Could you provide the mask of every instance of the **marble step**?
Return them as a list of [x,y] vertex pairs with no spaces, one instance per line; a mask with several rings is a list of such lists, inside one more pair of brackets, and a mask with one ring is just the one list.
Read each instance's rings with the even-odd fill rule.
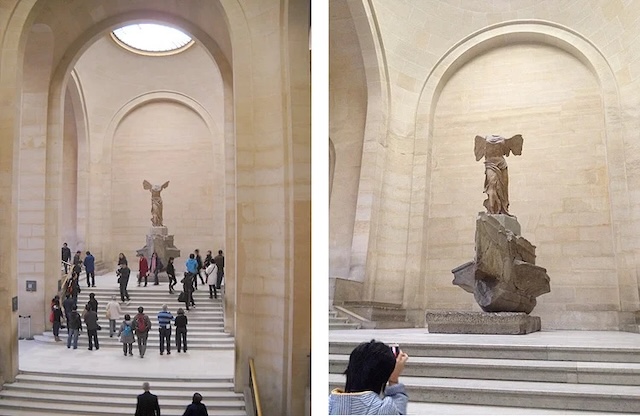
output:
[[[74,404],[55,401],[51,402],[44,402],[24,400],[19,400],[4,398],[0,399],[0,416],[26,416],[45,415],[52,416],[56,415],[67,416],[73,415],[92,416],[121,416],[135,414],[135,397],[132,402],[123,398],[110,400],[90,400],[78,394]],[[236,407],[223,407],[213,406],[218,402],[203,399],[203,403],[206,405],[210,416],[246,416],[247,414],[243,404]],[[170,403],[166,404],[159,398],[162,416],[182,416],[187,406],[192,401],[190,396],[184,399],[181,404]]]
[[[509,406],[576,410],[633,413],[640,413],[640,392],[636,386],[627,386],[587,384],[532,382],[473,379],[420,377],[402,376],[401,381],[405,384],[411,402],[444,403],[502,406]],[[329,384],[331,389],[344,386],[345,379],[343,375],[329,374]]]
[[[628,363],[608,363],[553,361],[459,358],[427,357],[417,357],[411,356],[409,365],[407,365],[403,374],[407,376],[418,376],[426,375],[430,377],[496,380],[534,381],[564,383],[596,384],[619,385],[640,385],[640,364]],[[349,355],[329,355],[330,362],[329,367],[330,373],[342,374],[347,367]]]
[[334,330],[353,329],[359,329],[360,325],[358,324],[344,323],[330,323],[329,326],[329,330]]
[[[195,340],[199,340],[228,341],[233,342],[233,337],[225,332],[199,331],[194,331],[189,327],[187,334],[187,341]],[[98,331],[98,337],[100,341],[106,338],[109,338],[117,340],[117,336],[109,337],[108,329],[103,327],[102,331]],[[148,340],[150,341],[159,339],[159,330],[152,328],[149,333]],[[52,331],[47,331],[40,336],[54,338]],[[60,337],[66,341],[67,334],[65,330],[60,330]],[[86,330],[80,333],[79,339],[87,337]],[[175,336],[175,327],[172,331],[172,340]]]
[[[120,375],[116,376],[96,374],[68,373],[49,373],[37,371],[22,371],[16,376],[16,380],[23,381],[41,381],[49,383],[58,383],[63,382],[73,384],[86,384],[92,381],[98,381],[104,386],[123,386],[138,387],[140,384],[140,375]],[[203,384],[211,388],[222,389],[233,389],[233,379],[228,377],[182,377],[175,375],[169,375],[161,377],[148,375],[143,378],[153,384],[154,388],[163,389],[173,389],[177,384],[191,388],[203,385]]]
[[[230,350],[234,349],[235,344],[233,338],[227,339],[217,339],[213,338],[199,339],[195,339],[188,337],[187,342],[189,350],[195,349]],[[99,337],[100,349],[107,348],[114,348],[121,349],[122,345],[116,337],[111,338],[107,336],[103,337]],[[51,344],[58,344],[62,348],[66,349],[66,337],[61,337],[62,341],[56,343],[54,338],[41,335],[34,335],[34,341]],[[158,338],[149,337],[147,345],[149,351],[154,350],[159,351],[159,342]],[[78,340],[78,348],[88,348],[88,337],[81,335]],[[171,347],[173,352],[176,352],[176,345],[175,336],[171,337]],[[134,355],[138,349],[136,341],[133,344]]]
[[[435,357],[468,358],[503,359],[521,360],[597,362],[640,363],[640,343],[638,348],[616,347],[598,347],[592,346],[588,347],[570,346],[534,345],[486,344],[468,344],[441,342],[425,342],[421,343],[401,342],[401,348],[411,357]],[[332,341],[329,346],[329,354],[337,354],[348,355],[360,342]]]
[[620,415],[616,412],[588,411],[583,411],[571,410],[570,414],[567,410],[557,409],[526,408],[520,407],[491,406],[451,404],[414,402],[410,401],[408,407],[408,415],[485,415],[489,416],[504,415],[565,415],[569,414],[574,415],[595,415],[612,414]]
[[[119,377],[109,376],[66,374],[62,373],[52,374],[36,372],[26,372],[18,375],[14,383],[6,383],[0,393],[0,415],[17,416],[43,414],[52,415],[90,415],[119,416],[133,413],[135,409],[136,397],[141,391],[141,378],[130,376]],[[233,392],[233,380],[226,378],[217,378],[143,377],[151,383],[152,393],[158,395],[163,416],[182,415],[186,407],[190,402],[194,391],[201,392],[210,415],[246,415],[243,394]],[[66,394],[70,389],[75,394]]]

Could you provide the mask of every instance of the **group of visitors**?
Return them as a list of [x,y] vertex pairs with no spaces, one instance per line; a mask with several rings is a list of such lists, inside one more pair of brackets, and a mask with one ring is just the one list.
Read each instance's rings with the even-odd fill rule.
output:
[[[86,328],[90,350],[99,349],[98,331],[102,329],[98,322],[98,303],[94,293],[89,293],[89,299],[81,316],[78,311],[77,300],[67,295],[61,306],[59,296],[55,296],[51,302],[50,320],[53,325],[53,331],[55,342],[61,341],[58,333],[62,327],[63,315],[67,325],[67,348],[77,349],[79,334],[83,328],[83,321]],[[133,343],[137,340],[139,355],[143,359],[146,352],[148,335],[152,327],[151,319],[144,313],[144,309],[141,305],[133,319],[129,314],[124,314],[115,295],[111,299],[106,306],[106,316],[109,323],[109,336],[113,337],[116,332],[123,346],[124,356],[132,356]],[[165,303],[157,316],[160,342],[160,355],[164,354],[165,348],[168,355],[171,354],[171,344],[172,322],[176,329],[176,345],[178,353],[187,351],[187,328],[188,320],[182,308],[177,309],[177,316],[174,317]],[[124,315],[124,319],[116,331],[116,321]]]
[[86,274],[87,287],[95,287],[95,258],[90,251],[86,251],[84,260],[81,258],[82,252],[78,249],[73,257],[73,261],[71,261],[71,251],[66,242],[63,244],[61,251],[61,258],[65,273],[68,274],[69,268],[71,265],[71,275],[67,282],[66,287],[71,293],[76,285],[79,290],[79,278],[82,271],[82,266],[84,266]]
[[198,290],[198,277],[202,285],[208,284],[209,288],[210,298],[217,298],[217,291],[220,290],[224,274],[224,263],[225,263],[223,251],[219,250],[217,256],[213,257],[211,250],[208,250],[204,262],[202,260],[200,254],[199,249],[195,249],[190,255],[185,265],[187,270],[185,277],[182,281],[184,284],[188,276],[193,290],[185,287],[185,291]]
[[[148,335],[152,327],[152,322],[148,315],[144,313],[144,308],[140,306],[137,313],[132,319],[129,314],[125,314],[117,334],[123,345],[123,352],[125,356],[132,356],[134,337],[138,345],[138,350],[140,358],[144,358],[146,352]],[[176,329],[176,345],[178,353],[187,351],[187,328],[188,320],[183,310],[179,307],[176,318],[168,310],[168,306],[165,304],[157,315],[159,331],[159,341],[160,355],[163,355],[166,348],[167,355],[171,355],[171,345],[172,321]],[[112,327],[110,324],[110,337],[116,332],[111,330],[115,324],[115,319]],[[113,315],[110,315],[110,322]]]
[[[67,347],[77,349],[78,338],[84,323],[89,341],[88,350],[99,349],[98,331],[102,329],[98,322],[98,303],[93,292],[89,294],[89,301],[82,312],[78,311],[77,298],[81,290],[78,279],[83,264],[87,273],[87,287],[95,287],[95,258],[88,250],[84,259],[81,258],[81,251],[77,251],[71,263],[71,251],[65,242],[62,248],[62,259],[66,269],[67,263],[73,265],[72,274],[63,291],[65,298],[61,305],[58,295],[52,300],[50,320],[53,324],[54,339],[60,342],[59,332],[63,325],[63,318],[67,324]],[[221,249],[215,257],[209,249],[203,262],[198,248],[190,255],[185,265],[187,270],[181,282],[183,286],[180,301],[184,302],[186,311],[195,306],[193,293],[198,287],[198,278],[203,285],[208,283],[210,298],[217,298],[224,276],[224,255]],[[138,345],[139,354],[142,359],[146,352],[148,334],[152,326],[150,318],[145,314],[142,306],[138,308],[138,312],[133,318],[128,314],[124,314],[114,294],[106,306],[106,317],[109,322],[109,337],[117,335],[122,343],[124,356],[131,356],[134,340]],[[160,354],[171,354],[172,322],[176,329],[176,345],[178,353],[187,351],[187,326],[188,320],[183,309],[179,308],[175,317],[168,310],[168,306],[164,304],[158,315],[160,342]],[[160,257],[154,251],[149,262],[142,254],[138,254],[139,260],[138,284],[147,286],[149,274],[154,276],[154,285],[159,284],[158,273],[165,268],[169,279],[169,292],[174,293],[177,282],[173,256],[169,258],[165,267]],[[125,253],[119,253],[117,274],[121,301],[129,304],[131,300],[127,288],[131,272]],[[117,321],[124,317],[117,328]]]
[[[213,257],[210,249],[203,262],[199,249],[195,249],[190,255],[185,265],[187,273],[191,275],[191,284],[194,290],[198,290],[198,278],[202,285],[209,284],[210,288],[210,298],[217,298],[217,292],[220,288],[224,274],[224,255],[222,250],[219,250],[217,256]],[[154,285],[159,285],[159,279],[158,274],[165,269],[169,279],[169,292],[174,294],[174,288],[177,283],[174,261],[174,257],[169,257],[166,267],[156,252],[153,252],[149,260],[141,253],[137,255],[139,259],[138,286],[142,285],[144,279],[144,286],[148,286],[148,280],[149,276],[153,276],[154,280]],[[123,261],[126,265],[126,258],[123,253],[120,253],[118,265]],[[215,272],[215,278],[209,279],[207,278]]]
[[[160,409],[158,397],[150,392],[150,386],[148,382],[144,382],[142,386],[145,393],[138,395],[137,400],[135,416],[160,416]],[[182,416],[208,416],[208,412],[206,407],[202,402],[202,395],[196,391],[192,398],[192,403],[188,406]]]

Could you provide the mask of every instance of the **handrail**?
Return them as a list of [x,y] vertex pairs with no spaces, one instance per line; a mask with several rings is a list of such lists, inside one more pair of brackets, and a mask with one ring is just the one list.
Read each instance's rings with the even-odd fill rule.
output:
[[[74,265],[73,263],[67,262],[63,260],[61,260],[61,265],[65,264],[70,267],[68,272],[64,274],[64,278],[59,281],[60,286],[60,290],[57,295],[64,298],[65,290],[67,287],[68,283],[72,276],[71,269]],[[81,264],[80,263],[81,270],[83,265]]]
[[252,395],[254,412],[256,416],[262,416],[262,412],[259,394],[258,385],[257,386],[255,367],[253,358],[249,358],[249,378]]

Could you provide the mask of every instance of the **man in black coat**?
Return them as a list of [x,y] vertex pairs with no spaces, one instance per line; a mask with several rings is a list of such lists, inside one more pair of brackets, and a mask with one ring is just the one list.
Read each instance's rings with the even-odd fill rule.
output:
[[127,287],[130,275],[130,270],[126,264],[121,264],[119,269],[117,270],[116,274],[118,277],[118,282],[119,284],[121,301],[124,302],[126,297],[126,301],[131,301],[127,289]]
[[63,243],[63,246],[61,250],[61,260],[65,262],[64,265],[64,269],[66,275],[68,272],[68,264],[71,260],[71,251],[67,244],[68,243]]
[[160,409],[158,400],[157,396],[149,392],[150,386],[148,382],[144,382],[143,385],[144,393],[137,396],[137,402],[135,416],[160,416]]
[[217,267],[217,271],[216,288],[219,290],[221,287],[222,280],[224,275],[224,269],[225,261],[224,257],[223,252],[222,250],[219,250],[217,255],[213,260]]

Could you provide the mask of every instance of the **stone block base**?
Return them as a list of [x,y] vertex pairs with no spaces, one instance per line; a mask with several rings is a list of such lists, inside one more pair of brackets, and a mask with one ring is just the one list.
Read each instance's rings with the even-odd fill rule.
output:
[[469,312],[447,311],[426,311],[426,321],[429,333],[472,334],[489,334],[512,335],[527,334],[541,330],[541,321],[539,317],[517,312]]

